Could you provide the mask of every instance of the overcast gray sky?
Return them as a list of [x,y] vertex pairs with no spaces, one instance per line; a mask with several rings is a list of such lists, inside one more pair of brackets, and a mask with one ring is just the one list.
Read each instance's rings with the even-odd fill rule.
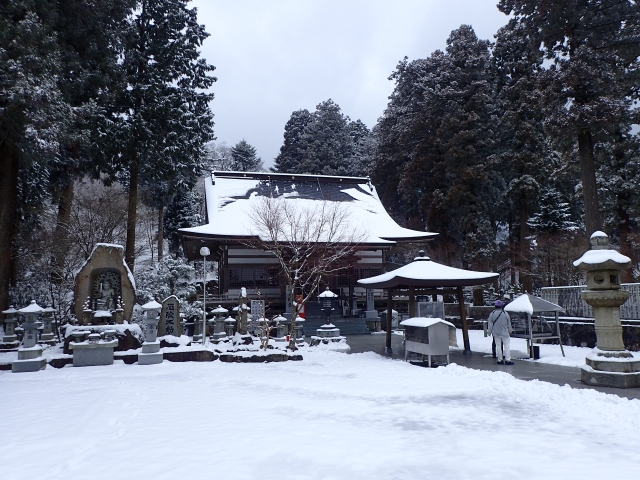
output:
[[211,35],[204,43],[202,54],[215,68],[218,79],[213,88],[215,98],[211,105],[215,116],[215,132],[218,142],[227,142],[231,147],[243,138],[256,147],[266,166],[271,166],[283,140],[284,125],[293,111],[304,108],[312,111],[319,102],[332,98],[352,120],[360,119],[371,129],[384,111],[394,84],[387,79],[404,55],[412,59],[428,57],[435,49],[444,49],[450,32],[463,24],[472,24],[479,38],[490,39],[508,18],[496,9],[496,0],[196,0],[189,4],[198,8],[198,18]]

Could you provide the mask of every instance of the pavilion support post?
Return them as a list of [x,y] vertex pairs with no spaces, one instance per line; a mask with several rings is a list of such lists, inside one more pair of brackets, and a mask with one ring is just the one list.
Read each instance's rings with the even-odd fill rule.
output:
[[464,302],[463,290],[460,285],[457,289],[457,293],[458,301],[460,308],[460,315],[462,326],[463,337],[464,347],[463,355],[471,355],[472,353],[470,347],[468,329],[466,315],[466,310]]
[[392,297],[393,291],[390,287],[387,291],[387,319],[386,340],[385,353],[390,356],[393,354],[391,341],[392,337],[392,310],[393,304]]
[[409,317],[412,318],[416,316],[415,313],[415,287],[411,286],[409,288],[408,300],[409,304],[408,307]]

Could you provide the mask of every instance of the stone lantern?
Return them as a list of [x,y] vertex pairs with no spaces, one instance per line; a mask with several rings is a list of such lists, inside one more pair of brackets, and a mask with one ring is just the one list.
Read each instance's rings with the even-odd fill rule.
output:
[[214,322],[214,328],[211,337],[212,341],[218,341],[226,337],[228,335],[225,331],[225,316],[229,311],[220,305],[211,311],[215,315]]
[[236,319],[232,318],[234,317],[229,316],[224,320],[225,328],[226,333],[228,337],[233,337],[235,333],[236,323]]
[[640,386],[640,358],[636,358],[625,348],[622,337],[622,327],[620,319],[620,306],[626,302],[629,296],[628,292],[620,289],[620,271],[631,267],[631,260],[617,251],[609,249],[609,237],[604,233],[599,231],[592,234],[590,240],[591,248],[580,257],[573,265],[586,272],[588,288],[581,293],[583,300],[593,308],[597,341],[597,345],[586,358],[586,364],[581,369],[581,380],[586,384],[623,388]]
[[53,326],[55,309],[51,306],[50,306],[42,310],[42,317],[43,329],[40,340],[40,342],[54,345],[55,343],[53,330]]
[[38,318],[43,310],[33,299],[28,306],[17,311],[26,317],[23,325],[24,331],[23,344],[18,351],[18,359],[12,363],[12,370],[14,373],[21,372],[31,372],[40,370],[46,368],[46,360],[42,355],[42,348],[37,343],[38,329],[40,325]]
[[281,315],[277,315],[279,316],[274,317],[272,321],[276,323],[276,338],[285,338],[288,333],[289,326],[289,322],[286,317]]
[[142,310],[146,312],[146,317],[145,321],[147,328],[145,339],[145,341],[142,346],[142,351],[138,356],[138,365],[144,365],[162,363],[163,359],[163,355],[160,351],[160,343],[157,339],[157,328],[160,320],[159,315],[162,305],[154,300],[142,306]]
[[4,336],[2,342],[0,345],[0,350],[13,350],[18,348],[19,344],[15,330],[16,326],[16,321],[15,315],[17,311],[12,305],[10,308],[2,312],[4,316]]

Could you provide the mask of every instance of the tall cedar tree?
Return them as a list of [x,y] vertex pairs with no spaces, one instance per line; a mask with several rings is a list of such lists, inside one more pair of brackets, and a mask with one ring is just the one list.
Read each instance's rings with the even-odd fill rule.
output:
[[[129,18],[123,53],[123,67],[127,81],[120,90],[121,94],[108,113],[106,134],[111,136],[113,149],[106,151],[110,161],[109,178],[120,178],[128,184],[128,196],[127,239],[124,259],[133,271],[139,181],[151,187],[165,181],[174,189],[191,188],[202,169],[205,143],[213,139],[213,116],[208,105],[214,95],[204,92],[217,80],[208,74],[216,68],[200,58],[199,49],[208,36],[203,25],[197,24],[197,11],[186,7],[187,0],[143,0],[137,2],[134,15]],[[159,194],[166,193],[158,189]]]
[[630,124],[624,126],[632,100],[638,98],[640,55],[640,3],[633,0],[558,0],[551,2],[541,2],[537,0],[500,0],[498,7],[504,13],[513,16],[514,21],[522,25],[535,50],[540,49],[552,64],[545,72],[543,87],[549,108],[546,121],[550,132],[559,132],[564,143],[576,144],[581,170],[587,236],[602,227],[598,199],[594,146],[600,139],[613,136],[618,129],[627,134]]
[[[69,251],[67,233],[74,194],[74,181],[89,172],[100,172],[100,165],[95,165],[91,153],[92,131],[96,121],[100,116],[99,107],[111,101],[114,95],[113,86],[119,84],[120,71],[118,63],[121,39],[127,16],[132,12],[134,0],[105,0],[97,3],[89,0],[67,0],[58,4],[59,12],[54,26],[59,46],[61,67],[59,83],[64,102],[71,107],[64,129],[59,137],[60,147],[58,155],[50,159],[50,185],[53,202],[58,204],[57,224],[54,237],[54,248],[52,253],[51,280],[57,283],[62,282],[64,259]],[[103,137],[95,140],[94,148],[102,150],[110,139]]]
[[495,172],[494,143],[494,82],[489,53],[489,42],[478,39],[470,26],[464,25],[452,32],[447,42],[446,54],[437,50],[427,59],[400,63],[391,78],[397,83],[378,128],[380,147],[374,172],[376,180],[382,183],[384,197],[400,195],[407,208],[403,222],[414,227],[446,232],[440,242],[446,261],[485,267],[494,250],[494,229],[490,220],[492,211],[498,202],[505,183]]
[[48,159],[58,153],[58,136],[64,116],[65,110],[57,83],[60,64],[60,56],[53,27],[56,16],[56,2],[41,0],[12,0],[0,3],[0,98],[0,206],[0,308],[7,308],[9,286],[14,268],[12,249],[26,205],[27,198],[24,186],[36,187],[36,191],[42,191],[48,176]]

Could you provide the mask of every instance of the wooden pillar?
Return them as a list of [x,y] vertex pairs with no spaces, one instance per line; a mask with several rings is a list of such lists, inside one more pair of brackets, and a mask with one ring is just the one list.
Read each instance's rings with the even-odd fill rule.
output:
[[387,320],[386,341],[385,352],[389,355],[393,354],[391,343],[392,333],[392,291],[391,287],[387,291]]
[[460,285],[457,289],[457,295],[460,308],[460,315],[462,326],[463,337],[464,347],[464,355],[471,355],[471,352],[468,331],[466,316],[466,311],[464,301],[463,291]]
[[409,288],[408,301],[409,303],[408,307],[409,317],[411,318],[415,317],[415,287],[411,286]]

